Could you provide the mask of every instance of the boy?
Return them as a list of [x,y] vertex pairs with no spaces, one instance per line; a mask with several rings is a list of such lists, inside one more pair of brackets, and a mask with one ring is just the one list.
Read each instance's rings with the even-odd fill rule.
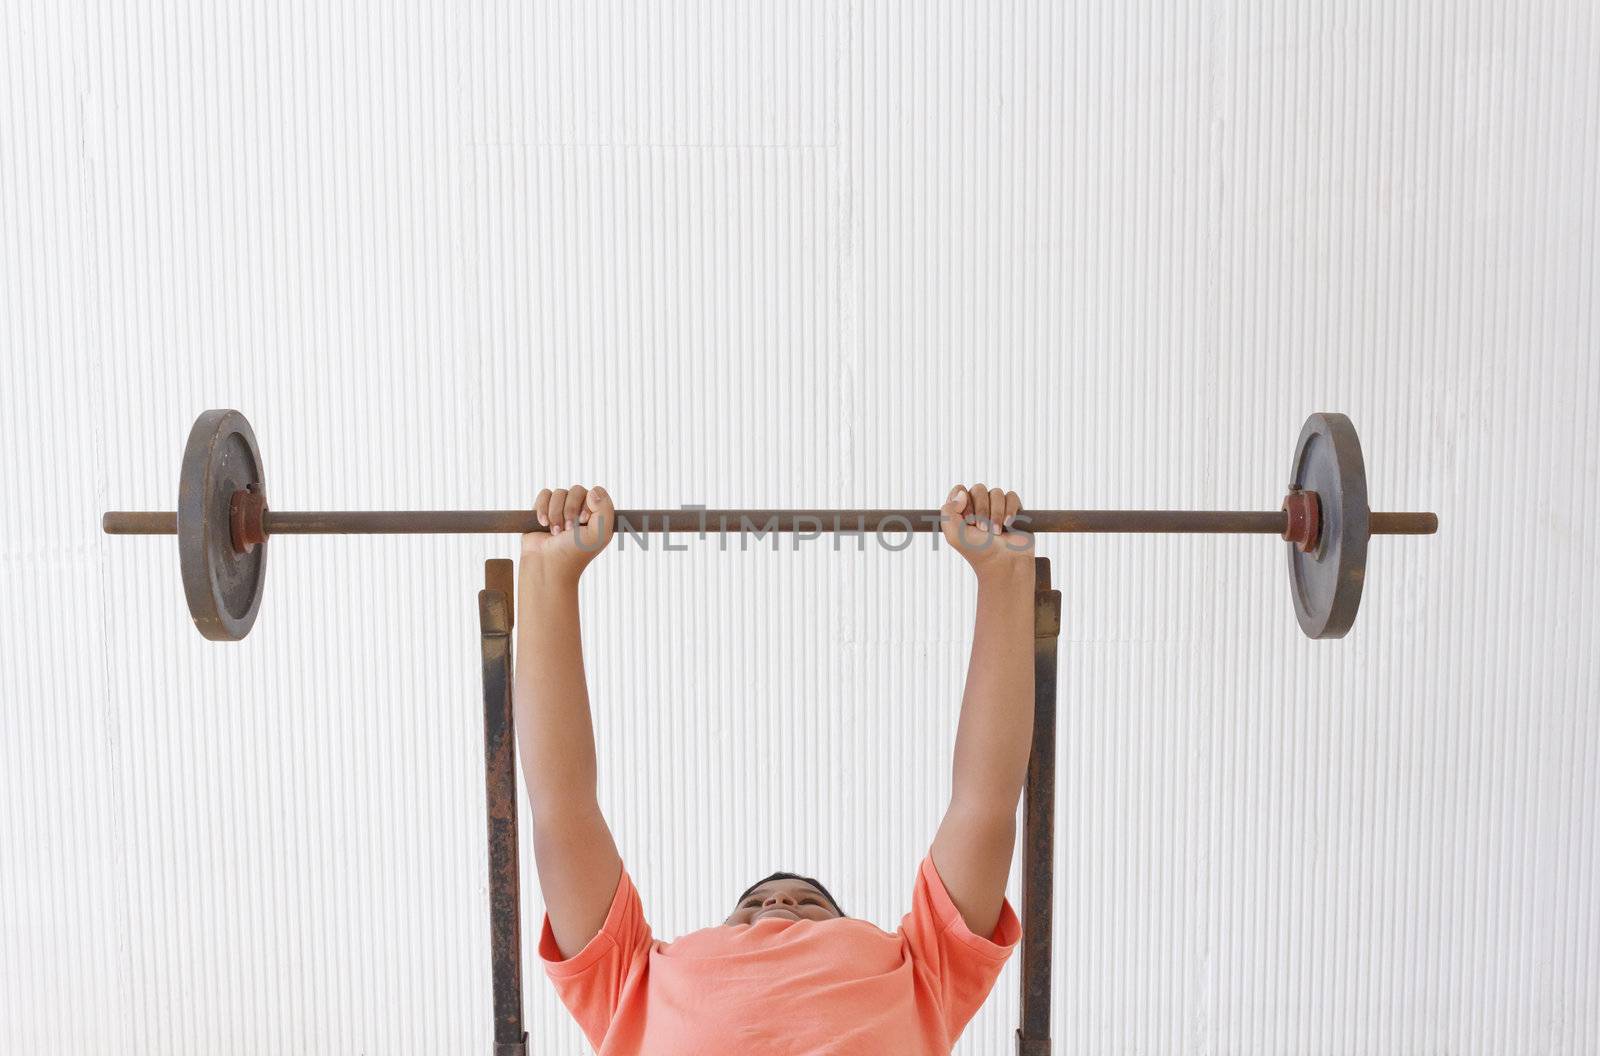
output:
[[654,938],[598,804],[593,736],[581,653],[577,586],[583,568],[608,544],[615,530],[615,507],[603,487],[541,490],[534,508],[546,532],[523,535],[517,602],[518,658],[514,715],[533,818],[535,860],[546,909],[538,950],[545,972],[599,1055],[834,1054],[841,1056],[946,1056],[989,992],[1022,931],[1005,893],[1032,736],[1034,555],[1031,535],[1011,526],[1021,508],[1016,492],[955,486],[941,509],[941,532],[978,575],[976,624],[955,748],[951,802],[915,878],[911,910],[893,935],[844,913],[820,880],[777,872],[746,889],[724,922],[666,942]]

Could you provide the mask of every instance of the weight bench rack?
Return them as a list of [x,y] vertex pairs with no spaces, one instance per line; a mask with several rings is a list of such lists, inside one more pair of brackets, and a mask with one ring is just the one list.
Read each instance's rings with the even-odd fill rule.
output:
[[[493,1056],[528,1056],[527,1035],[523,1024],[520,892],[515,734],[512,695],[511,640],[514,623],[515,573],[511,559],[491,559],[485,562],[485,588],[479,594],[483,684],[490,939],[494,1029]],[[1024,791],[1020,1024],[1016,1032],[1016,1056],[1050,1056],[1050,1013],[1052,956],[1056,699],[1056,656],[1060,627],[1060,592],[1050,587],[1049,558],[1036,557],[1034,654],[1035,708],[1032,746]]]

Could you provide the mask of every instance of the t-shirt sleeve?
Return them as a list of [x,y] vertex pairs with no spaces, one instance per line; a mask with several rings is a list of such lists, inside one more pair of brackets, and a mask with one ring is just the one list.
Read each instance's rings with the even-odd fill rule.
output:
[[562,1001],[598,1052],[619,1007],[630,993],[646,985],[646,977],[653,937],[636,890],[624,866],[602,928],[580,951],[563,960],[546,912],[537,949],[545,971]]
[[902,918],[901,928],[920,984],[930,989],[942,1017],[948,1044],[953,1046],[967,1024],[983,1004],[1021,935],[1020,921],[1009,899],[1004,899],[994,932],[985,938],[970,931],[934,866],[930,851],[921,861],[914,887],[911,911]]

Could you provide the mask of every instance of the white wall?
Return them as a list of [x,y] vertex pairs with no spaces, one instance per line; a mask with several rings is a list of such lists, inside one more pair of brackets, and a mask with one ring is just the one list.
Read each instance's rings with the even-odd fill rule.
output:
[[[476,599],[483,558],[515,553],[510,537],[280,539],[257,629],[240,645],[203,642],[186,614],[173,539],[103,537],[102,511],[173,507],[183,438],[201,409],[237,406],[256,426],[275,509],[518,507],[549,482],[604,481],[624,505],[934,506],[953,481],[1004,483],[1032,506],[1276,507],[1303,417],[1342,409],[1361,429],[1375,506],[1438,510],[1437,538],[1375,540],[1361,618],[1346,641],[1305,641],[1291,616],[1281,543],[1259,538],[1051,538],[1040,543],[1063,590],[1055,1015],[1059,1052],[1593,1053],[1600,1041],[1600,669],[1596,669],[1600,29],[1592,4],[519,4],[0,4],[1,568],[0,1047],[9,1052],[487,1053],[489,1005]],[[739,888],[776,867],[823,876],[851,911],[893,929],[943,807],[975,591],[948,551],[720,553],[708,542],[678,554],[612,552],[584,580],[585,642],[607,813],[660,937],[718,922]],[[957,1051],[1009,1053],[1018,978],[1015,958]],[[538,1053],[585,1050],[532,962],[527,1003]],[[543,910],[525,859],[528,955]]]

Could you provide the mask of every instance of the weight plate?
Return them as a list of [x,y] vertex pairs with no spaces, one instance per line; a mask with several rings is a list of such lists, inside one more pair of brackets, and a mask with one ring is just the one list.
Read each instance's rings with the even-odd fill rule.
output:
[[1348,416],[1326,411],[1309,416],[1296,445],[1291,471],[1291,483],[1319,495],[1321,530],[1317,549],[1308,553],[1287,542],[1292,598],[1302,632],[1312,639],[1344,637],[1354,621],[1363,588],[1370,518],[1363,456],[1357,435]]
[[247,419],[234,409],[207,410],[198,417],[188,438],[181,469],[177,515],[177,528],[181,573],[193,622],[206,639],[235,642],[245,637],[255,620],[263,592],[267,543],[259,543],[248,553],[235,553],[232,542],[230,503],[234,491],[254,486],[264,494],[264,478],[258,445]]

